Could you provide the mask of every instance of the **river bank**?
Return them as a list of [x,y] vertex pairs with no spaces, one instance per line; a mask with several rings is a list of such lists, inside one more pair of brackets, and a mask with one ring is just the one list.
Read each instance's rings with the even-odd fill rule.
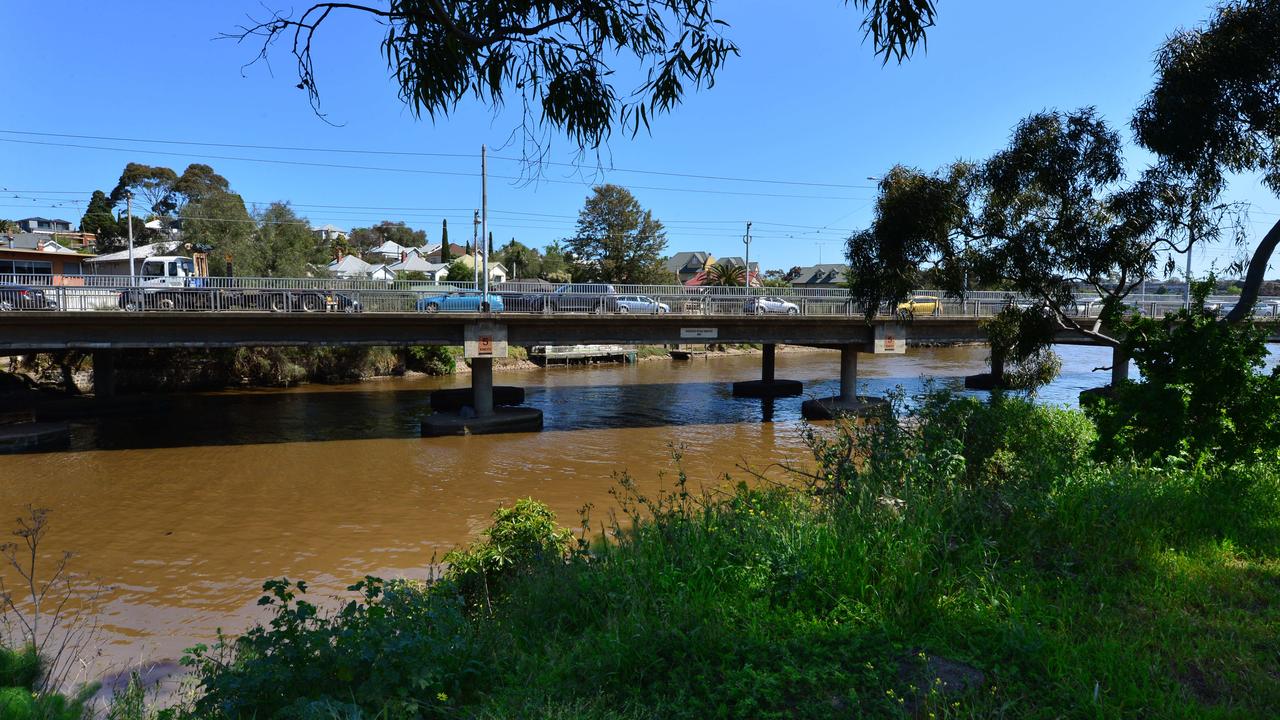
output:
[[[698,471],[681,473],[655,488],[625,476],[614,481],[618,512],[600,525],[559,521],[549,507],[528,499],[509,503],[482,523],[483,538],[452,552],[411,581],[367,578],[333,599],[284,580],[262,588],[270,623],[195,657],[195,717],[214,709],[236,716],[312,713],[391,717],[683,718],[1004,717],[1128,716],[1242,718],[1267,717],[1280,703],[1273,630],[1280,618],[1280,467],[1263,462],[1228,467],[1153,465],[1093,460],[1094,426],[1080,413],[1011,400],[991,405],[962,399],[926,405],[900,423],[892,415],[869,427],[837,426],[810,437],[805,449],[817,463],[815,471],[761,484],[716,485]],[[337,611],[315,615],[307,604],[317,600]],[[845,460],[852,450],[871,459],[858,465]]]

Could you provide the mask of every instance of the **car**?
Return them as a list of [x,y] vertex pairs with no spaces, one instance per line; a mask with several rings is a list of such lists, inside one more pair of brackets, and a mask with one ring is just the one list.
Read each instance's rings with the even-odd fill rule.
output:
[[10,283],[0,283],[0,311],[31,310],[54,310],[58,308],[57,302],[47,297],[44,290],[33,286]]
[[744,304],[743,309],[745,313],[758,315],[769,314],[781,314],[798,315],[800,311],[799,305],[776,296],[759,296],[749,298]]
[[923,315],[937,316],[941,314],[942,303],[939,298],[932,296],[915,296],[897,305],[897,312],[899,316],[912,317]]
[[619,312],[617,289],[612,284],[602,283],[571,283],[560,286],[550,293],[530,294],[526,296],[524,305],[535,312],[583,312],[606,313]]
[[618,313],[624,313],[635,312],[639,313],[660,314],[668,313],[670,309],[669,305],[652,299],[647,296],[630,295],[617,297]]
[[[482,293],[471,291],[457,291],[423,296],[416,301],[416,309],[421,312],[434,313],[443,311],[448,312],[479,312],[484,311],[485,297]],[[490,312],[502,312],[505,306],[501,297],[490,293],[487,297],[488,308]]]

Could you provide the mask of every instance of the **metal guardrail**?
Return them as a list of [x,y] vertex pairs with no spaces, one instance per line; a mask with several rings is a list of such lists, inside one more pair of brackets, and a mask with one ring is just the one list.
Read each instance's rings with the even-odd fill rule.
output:
[[[101,275],[0,275],[0,310],[34,310],[83,312],[222,311],[387,313],[392,312],[477,312],[481,297],[473,282],[387,281],[341,278],[149,278]],[[608,285],[600,283],[557,285],[546,283],[515,281],[491,285],[490,292],[502,305],[502,312],[558,314],[589,313],[664,313],[701,316],[768,314],[843,317],[862,316],[862,306],[851,299],[846,288],[761,288],[665,285]],[[1008,293],[984,291],[970,293],[963,301],[945,297],[941,291],[919,290],[912,297],[938,299],[934,306],[923,305],[914,312],[899,312],[898,307],[881,307],[878,316],[991,317],[1012,302],[1029,302]],[[1126,304],[1153,318],[1184,308],[1180,298],[1158,295],[1130,296]],[[1254,314],[1264,319],[1280,317],[1280,298],[1261,299]],[[1080,296],[1075,309],[1078,317],[1096,317],[1100,308],[1096,297]],[[1230,295],[1212,300],[1223,305],[1235,301]],[[27,288],[25,296],[12,286]]]

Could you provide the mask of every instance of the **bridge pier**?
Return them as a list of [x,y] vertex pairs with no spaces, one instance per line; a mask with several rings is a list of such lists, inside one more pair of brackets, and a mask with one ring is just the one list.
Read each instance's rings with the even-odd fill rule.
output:
[[1111,386],[1116,387],[1129,380],[1129,366],[1130,358],[1128,354],[1123,348],[1116,346],[1112,350]]
[[[436,402],[434,392],[431,401],[434,412],[421,421],[421,433],[424,437],[540,431],[543,425],[543,414],[541,410],[532,407],[503,405],[495,407],[495,388],[493,384],[493,357],[478,357],[471,360],[471,372],[470,404],[442,411]],[[444,398],[445,404],[459,397],[456,390]],[[519,390],[520,401],[523,401],[524,388],[513,388]],[[510,399],[509,393],[504,392],[501,400]],[[469,392],[463,388],[462,393]]]
[[855,344],[845,344],[840,347],[841,354],[840,377],[840,394],[832,397],[806,400],[802,404],[801,410],[803,418],[811,420],[829,420],[844,415],[864,415],[886,405],[887,401],[882,398],[856,395],[857,377],[857,355],[862,346]]
[[1005,384],[1005,359],[1003,351],[991,347],[991,371],[987,373],[981,373],[965,377],[965,389],[980,390],[994,390],[1003,388]]
[[99,399],[114,398],[116,391],[116,358],[117,352],[112,350],[99,350],[92,353],[93,366],[93,386],[95,398]]
[[736,397],[759,398],[770,398],[801,395],[804,386],[800,381],[788,380],[779,380],[775,378],[775,365],[776,345],[772,343],[765,343],[762,347],[761,380],[741,381],[732,383],[732,395]]

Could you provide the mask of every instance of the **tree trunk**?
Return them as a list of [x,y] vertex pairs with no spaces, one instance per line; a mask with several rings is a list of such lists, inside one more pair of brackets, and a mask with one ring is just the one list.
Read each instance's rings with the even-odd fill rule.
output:
[[1236,322],[1249,316],[1253,309],[1270,260],[1280,242],[1280,221],[1277,221],[1264,237],[1255,251],[1249,265],[1241,295],[1234,308],[1224,319],[1228,322]]

